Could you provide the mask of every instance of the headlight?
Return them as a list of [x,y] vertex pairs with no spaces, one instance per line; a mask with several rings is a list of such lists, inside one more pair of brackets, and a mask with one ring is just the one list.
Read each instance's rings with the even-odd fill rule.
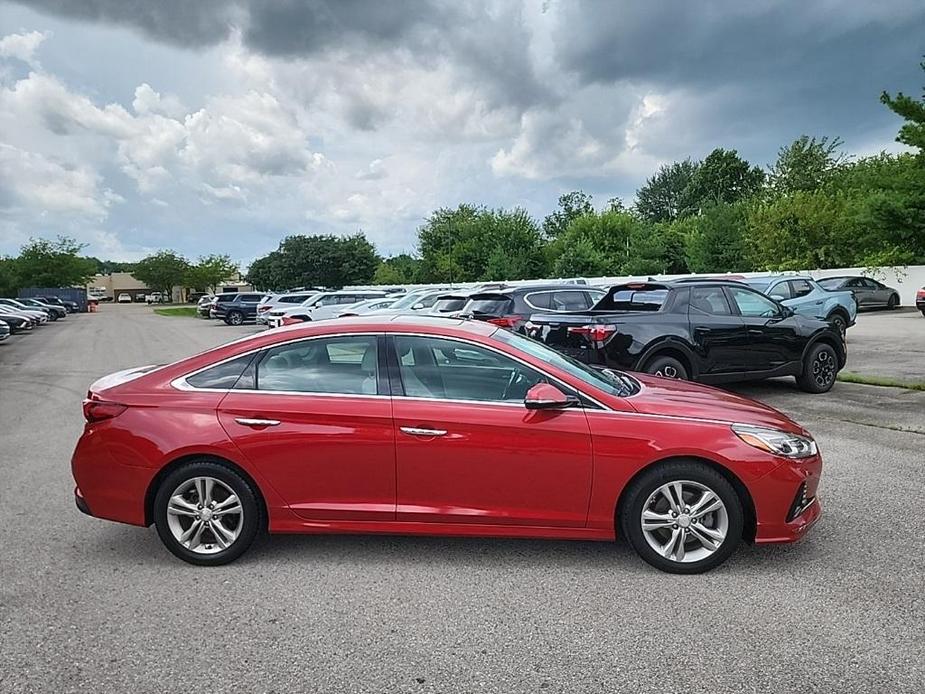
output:
[[818,451],[815,441],[810,438],[774,429],[769,429],[745,425],[736,424],[731,427],[737,436],[746,443],[754,447],[779,456],[796,459],[806,458],[816,455]]

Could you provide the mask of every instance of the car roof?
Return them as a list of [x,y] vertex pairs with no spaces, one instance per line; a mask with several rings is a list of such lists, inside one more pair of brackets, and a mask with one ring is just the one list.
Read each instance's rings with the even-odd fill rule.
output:
[[812,276],[804,275],[763,275],[759,276],[755,276],[746,278],[742,281],[747,283],[753,280],[756,281],[772,281],[795,280],[813,280]]

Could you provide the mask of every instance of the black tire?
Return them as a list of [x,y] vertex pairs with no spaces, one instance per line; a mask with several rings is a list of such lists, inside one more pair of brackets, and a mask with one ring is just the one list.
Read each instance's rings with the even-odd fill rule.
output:
[[57,314],[53,312],[53,313],[48,314],[49,320],[51,322],[56,322],[58,318]]
[[[696,574],[708,571],[723,563],[735,550],[741,540],[744,522],[742,503],[732,486],[725,477],[704,463],[682,460],[653,466],[632,482],[626,491],[620,510],[619,521],[622,534],[643,560],[658,569],[669,573],[684,574]],[[642,512],[654,493],[665,484],[682,481],[688,484],[692,482],[707,488],[722,501],[726,515],[726,525],[725,536],[720,545],[705,557],[691,561],[680,561],[674,558],[667,558],[651,546],[642,527]],[[705,551],[693,535],[696,531],[691,529],[682,544],[691,551]],[[706,522],[720,523],[718,513],[706,516]],[[663,528],[669,537],[676,530],[669,528]],[[696,497],[685,497],[686,502],[696,502]],[[690,527],[701,527],[696,523],[692,523]],[[668,504],[667,500],[661,499],[660,503]]]
[[[260,531],[267,526],[262,506],[258,500],[256,490],[232,469],[207,458],[188,463],[170,473],[162,480],[155,497],[153,511],[155,525],[159,536],[169,551],[179,558],[189,563],[202,566],[214,566],[226,564],[238,558],[249,548]],[[210,477],[228,486],[239,499],[243,516],[237,536],[226,549],[206,554],[195,552],[181,544],[174,535],[169,525],[167,509],[171,496],[184,483],[198,477]],[[211,530],[205,530],[202,536],[208,540]],[[211,546],[206,542],[201,542],[204,547]],[[218,544],[212,536],[212,545]]]
[[666,356],[656,356],[648,361],[644,369],[645,373],[673,379],[684,380],[689,380],[689,375],[687,369],[679,360],[673,357],[665,355]]
[[899,303],[899,299],[898,295],[894,294],[890,296],[888,301],[887,308],[889,310],[894,310],[898,307]]
[[924,318],[925,316],[925,309],[924,309],[922,310],[921,311],[921,312]]
[[243,325],[244,321],[244,316],[242,312],[238,311],[229,311],[226,315],[225,320],[226,324],[230,325],[237,326]]
[[848,326],[848,320],[843,314],[836,312],[829,316],[828,321],[834,328],[838,330],[841,335],[845,337]]
[[804,361],[802,374],[796,378],[798,386],[806,392],[817,394],[827,392],[831,389],[835,382],[839,368],[837,355],[833,347],[824,343],[818,343],[809,350]]

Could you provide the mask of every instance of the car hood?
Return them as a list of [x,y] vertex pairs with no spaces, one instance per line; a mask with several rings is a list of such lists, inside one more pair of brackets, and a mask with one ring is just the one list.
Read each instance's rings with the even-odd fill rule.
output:
[[767,405],[721,389],[690,382],[636,373],[632,374],[642,385],[641,391],[627,400],[639,413],[721,421],[772,428],[806,435],[806,430],[781,412]]

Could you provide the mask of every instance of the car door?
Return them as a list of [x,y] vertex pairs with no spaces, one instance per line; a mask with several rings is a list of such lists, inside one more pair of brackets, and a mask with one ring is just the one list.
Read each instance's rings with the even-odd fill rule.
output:
[[589,425],[582,409],[528,410],[522,402],[528,388],[547,378],[538,371],[495,350],[466,341],[396,334],[391,338],[390,359],[396,439],[397,520],[412,522],[557,527],[580,527],[586,524],[591,487],[592,455]]
[[690,298],[688,304],[688,316],[693,343],[701,359],[700,374],[735,373],[746,369],[749,360],[748,349],[749,339],[744,321],[732,309],[721,286],[690,287]]
[[217,413],[225,430],[246,458],[266,476],[296,514],[310,520],[393,520],[395,509],[395,444],[390,399],[385,388],[385,371],[379,362],[382,338],[366,334],[311,338],[280,345],[261,352],[232,391],[221,402]]
[[757,291],[744,287],[730,287],[725,289],[733,308],[740,316],[746,327],[748,338],[746,363],[747,371],[768,372],[783,368],[788,364],[801,358],[803,341],[799,334],[796,318],[777,303]]
[[[812,284],[804,279],[795,279],[786,281],[791,299],[784,303],[799,314],[816,318],[825,318],[825,304],[824,297],[820,292],[816,292]],[[778,298],[771,294],[771,298]]]
[[861,279],[864,290],[869,294],[869,301],[870,305],[883,306],[887,306],[891,292],[888,288],[876,281],[868,278]]
[[875,296],[871,288],[865,285],[863,278],[852,278],[846,282],[845,288],[850,290],[853,293],[859,308],[868,307],[876,303]]

